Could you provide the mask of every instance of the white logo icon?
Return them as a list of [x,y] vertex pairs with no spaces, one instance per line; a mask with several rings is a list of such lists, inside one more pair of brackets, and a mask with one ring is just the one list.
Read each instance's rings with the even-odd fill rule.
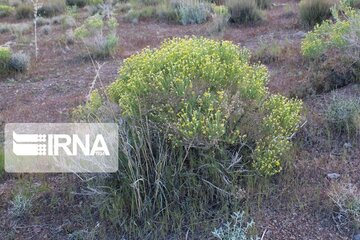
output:
[[46,155],[46,144],[44,144],[46,141],[46,135],[42,134],[18,134],[15,132],[13,132],[13,152],[18,156],[33,156]]

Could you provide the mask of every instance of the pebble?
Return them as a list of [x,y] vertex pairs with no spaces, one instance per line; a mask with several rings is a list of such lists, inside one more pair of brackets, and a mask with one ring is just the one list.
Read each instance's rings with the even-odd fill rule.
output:
[[337,173],[328,173],[327,176],[329,179],[334,180],[340,178],[341,175]]

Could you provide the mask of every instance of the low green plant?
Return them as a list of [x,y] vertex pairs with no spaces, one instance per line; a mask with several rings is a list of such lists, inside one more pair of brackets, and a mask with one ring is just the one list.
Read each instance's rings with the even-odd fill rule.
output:
[[354,8],[360,8],[360,0],[345,0],[345,3],[351,7]]
[[21,193],[17,193],[14,197],[10,202],[11,207],[10,208],[10,214],[14,216],[15,217],[24,217],[31,209],[33,204],[33,200],[32,197],[28,196],[25,194]]
[[67,239],[70,240],[94,240],[98,239],[97,234],[98,229],[99,228],[95,227],[91,229],[90,230],[86,229],[77,230],[69,234]]
[[86,120],[91,118],[91,116],[95,116],[96,119],[96,116],[97,110],[102,106],[103,102],[102,98],[98,90],[95,90],[90,93],[89,98],[85,105],[83,106],[79,106],[72,111],[72,115],[73,119],[80,120]]
[[34,10],[32,5],[28,3],[24,3],[19,5],[15,8],[15,15],[17,19],[29,19],[34,17]]
[[226,2],[226,6],[228,7],[230,14],[230,22],[238,24],[247,24],[256,22],[261,20],[262,18],[262,14],[255,0],[227,0]]
[[301,0],[300,5],[300,17],[301,21],[305,26],[312,27],[331,17],[331,13],[330,9],[333,5],[331,0]]
[[272,4],[272,0],[256,0],[256,2],[259,8],[262,9],[266,9],[270,8]]
[[88,6],[89,5],[94,5],[92,6],[102,4],[105,2],[102,0],[86,0]]
[[348,135],[352,135],[357,132],[360,128],[360,100],[356,98],[347,98],[341,97],[336,95],[331,101],[328,106],[326,112],[326,119],[331,129],[334,131],[347,133]]
[[259,240],[260,238],[256,236],[253,236],[252,231],[253,233],[255,226],[255,222],[252,220],[247,222],[245,216],[244,212],[236,212],[231,215],[231,222],[228,222],[222,227],[215,229],[212,233],[215,238],[222,240]]
[[65,13],[66,9],[66,5],[65,0],[49,0],[42,4],[40,8],[39,8],[37,12],[39,16],[46,17],[52,17],[60,14]]
[[116,30],[118,23],[116,19],[112,17],[106,21],[98,14],[87,18],[83,25],[75,29],[74,34],[75,38],[81,41],[84,44],[85,52],[95,57],[106,57],[110,56],[114,54],[118,45],[118,38],[116,34]]
[[266,64],[272,63],[278,61],[283,54],[284,52],[284,46],[283,46],[278,42],[272,42],[266,43],[268,42],[262,42],[258,49],[255,52],[253,56],[253,60],[256,61],[260,61],[261,63]]
[[3,17],[8,16],[12,14],[14,12],[15,8],[11,6],[5,5],[0,4],[0,17]]
[[346,218],[346,221],[340,222],[338,226],[344,227],[344,222],[346,222],[346,226],[356,230],[360,227],[360,192],[356,185],[350,184],[339,183],[333,185],[328,194],[333,203],[336,207],[334,213],[335,219],[342,219]]
[[16,72],[25,72],[29,69],[30,61],[30,57],[26,54],[22,52],[13,53],[9,61],[9,69]]
[[81,8],[87,5],[88,1],[87,3],[87,0],[66,0],[66,4],[69,6],[75,6]]
[[176,7],[176,1],[165,1],[156,6],[156,14],[159,19],[168,22],[173,22],[175,23],[180,21],[179,18],[179,14]]
[[310,78],[316,91],[328,91],[345,85],[349,83],[358,81],[360,79],[359,68],[359,57],[360,48],[359,43],[360,16],[359,12],[348,6],[345,1],[341,1],[339,5],[334,6],[331,11],[335,21],[324,21],[321,25],[317,25],[314,30],[308,33],[301,44],[301,49],[302,53],[310,62]]
[[210,8],[209,4],[202,0],[177,0],[176,6],[179,17],[179,19],[180,23],[184,25],[193,24],[198,24],[206,22],[210,15]]
[[[335,23],[329,20],[325,21],[321,24],[316,26],[313,31],[309,32],[306,36],[304,40],[302,41],[301,48],[303,55],[309,58],[315,58],[319,57],[327,51],[333,48],[341,49],[349,45],[350,43],[347,38],[350,35],[352,35],[352,31],[356,32],[360,25],[358,21],[360,15],[355,11],[351,8],[346,5],[341,4],[340,7],[333,8],[332,11],[335,19]],[[341,18],[337,13],[339,10],[343,12],[345,18]]]
[[10,48],[4,47],[0,47],[0,73],[2,73],[3,74],[8,72],[9,68],[9,62],[11,58],[12,52]]
[[212,20],[213,22],[212,27],[212,32],[218,32],[218,33],[223,31],[228,23],[230,16],[230,15],[229,11],[227,7],[223,5],[217,5],[213,4],[211,5],[213,14],[212,15]]

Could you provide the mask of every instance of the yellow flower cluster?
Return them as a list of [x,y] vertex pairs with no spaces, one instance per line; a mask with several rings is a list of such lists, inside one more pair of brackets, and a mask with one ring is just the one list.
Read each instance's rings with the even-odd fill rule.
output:
[[280,172],[282,168],[280,163],[283,158],[285,153],[290,149],[291,145],[289,138],[292,134],[296,132],[300,121],[302,106],[302,102],[298,100],[291,100],[279,95],[273,95],[264,103],[262,111],[265,112],[265,116],[262,122],[262,138],[257,142],[257,146],[255,150],[255,157],[254,166],[264,175],[272,175]]

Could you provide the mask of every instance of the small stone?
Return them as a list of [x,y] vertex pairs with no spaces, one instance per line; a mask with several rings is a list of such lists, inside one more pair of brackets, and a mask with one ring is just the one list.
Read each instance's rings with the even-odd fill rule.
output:
[[334,180],[340,178],[341,175],[337,173],[328,173],[327,176],[329,179]]
[[344,143],[344,147],[347,149],[352,148],[352,144],[350,143]]
[[355,234],[352,240],[360,240],[360,234],[356,234],[356,236]]
[[304,38],[306,35],[306,33],[302,31],[298,31],[298,32],[294,34],[294,37],[299,38]]

